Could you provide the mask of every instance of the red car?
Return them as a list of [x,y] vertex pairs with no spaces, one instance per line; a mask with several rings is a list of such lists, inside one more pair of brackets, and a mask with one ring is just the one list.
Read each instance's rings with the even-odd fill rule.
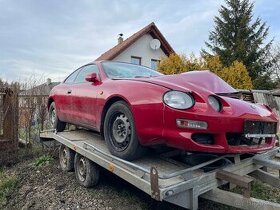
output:
[[87,64],[78,69],[71,74],[59,85],[52,89],[49,97],[48,104],[51,125],[59,132],[64,130],[66,123],[82,126],[100,132],[104,137],[109,150],[112,154],[127,160],[131,160],[140,157],[144,150],[145,146],[156,145],[165,145],[183,150],[216,153],[254,153],[268,150],[274,148],[278,122],[277,117],[267,105],[245,102],[236,97],[237,91],[224,81],[214,74],[208,71],[196,71],[175,75],[163,75],[158,72],[143,66],[126,63],[107,61],[101,61]]

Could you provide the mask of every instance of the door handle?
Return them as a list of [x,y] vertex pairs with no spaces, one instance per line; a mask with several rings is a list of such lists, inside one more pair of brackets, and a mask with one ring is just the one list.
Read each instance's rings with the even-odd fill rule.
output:
[[67,92],[67,94],[71,94],[72,92],[73,91],[69,89]]

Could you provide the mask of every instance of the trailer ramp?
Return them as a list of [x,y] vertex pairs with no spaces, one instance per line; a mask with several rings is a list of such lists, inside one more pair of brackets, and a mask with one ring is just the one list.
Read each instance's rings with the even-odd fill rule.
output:
[[[53,139],[68,147],[125,180],[151,196],[155,200],[169,202],[188,209],[198,209],[198,198],[202,197],[206,199],[243,209],[280,209],[280,204],[274,203],[253,198],[250,198],[250,191],[252,182],[255,178],[274,186],[280,186],[280,178],[261,169],[266,167],[280,170],[280,163],[271,159],[279,155],[279,147],[264,153],[254,155],[250,154],[245,158],[240,155],[225,155],[209,161],[191,167],[181,162],[172,160],[168,155],[149,154],[145,157],[141,159],[133,161],[127,161],[111,155],[107,148],[104,140],[96,133],[85,130],[76,130],[74,131],[66,131],[58,133],[54,131],[45,131],[40,134],[41,139]],[[202,168],[223,158],[229,158],[233,160],[233,164],[205,173]],[[240,195],[220,189],[217,187],[229,183],[233,186],[240,186],[245,188],[245,195]]]

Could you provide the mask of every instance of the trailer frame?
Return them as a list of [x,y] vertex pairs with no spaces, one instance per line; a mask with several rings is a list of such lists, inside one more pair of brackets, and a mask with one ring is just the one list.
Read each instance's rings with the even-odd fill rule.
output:
[[[154,199],[160,201],[166,201],[182,207],[194,210],[198,209],[198,198],[200,197],[220,203],[243,209],[280,209],[280,204],[253,198],[250,197],[251,185],[255,178],[273,186],[280,186],[280,178],[263,170],[265,167],[280,170],[280,162],[271,159],[280,156],[280,148],[276,147],[271,150],[261,154],[250,155],[243,159],[241,154],[231,155],[224,155],[218,158],[187,168],[182,164],[175,162],[168,158],[168,154],[155,155],[134,161],[127,161],[114,156],[110,154],[106,147],[105,141],[96,133],[85,130],[79,130],[59,132],[59,133],[54,130],[48,130],[40,133],[40,137],[42,141],[49,140],[54,140],[78,153],[111,172],[148,194]],[[234,160],[233,164],[206,173],[200,169],[223,158],[230,158]],[[229,182],[231,187],[238,186],[245,188],[245,194],[241,195],[217,188]],[[229,195],[232,199],[227,198]]]

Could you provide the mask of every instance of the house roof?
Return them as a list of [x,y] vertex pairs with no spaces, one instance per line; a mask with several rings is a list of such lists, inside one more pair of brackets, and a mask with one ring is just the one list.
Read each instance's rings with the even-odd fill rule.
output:
[[161,43],[161,48],[166,55],[169,55],[176,52],[173,49],[162,34],[157,27],[154,22],[153,22],[148,25],[139,31],[135,33],[131,36],[104,53],[99,57],[95,60],[97,61],[104,60],[111,60],[113,59],[134,43],[141,37],[146,34],[149,33],[154,39],[158,39]]
[[59,82],[51,82],[50,84],[44,83],[40,85],[34,87],[30,89],[21,91],[19,94],[19,96],[23,96],[21,97],[28,96],[48,96],[53,87],[54,87],[59,84],[61,83]]

